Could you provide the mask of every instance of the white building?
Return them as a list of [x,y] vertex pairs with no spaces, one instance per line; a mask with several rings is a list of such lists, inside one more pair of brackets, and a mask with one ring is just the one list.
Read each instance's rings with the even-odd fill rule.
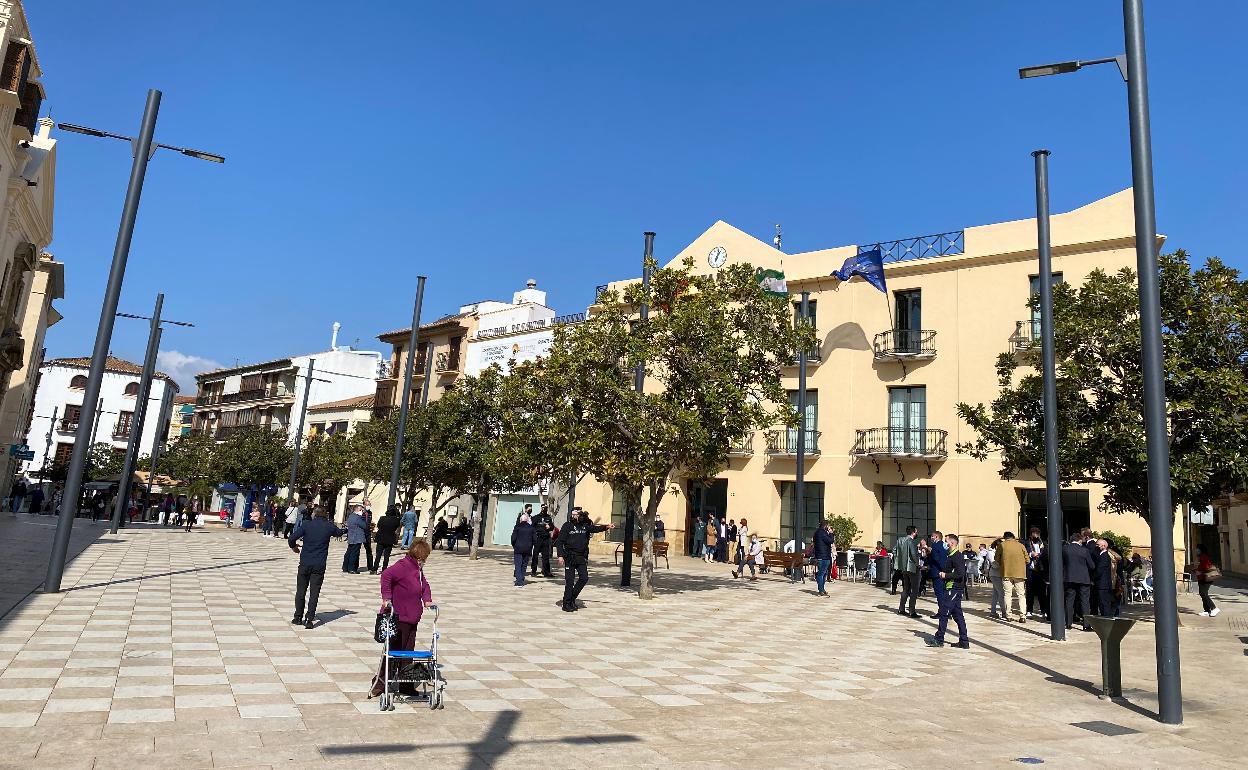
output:
[[474,376],[495,363],[505,371],[514,363],[534,360],[548,354],[552,343],[554,327],[564,323],[575,323],[584,319],[583,313],[557,317],[554,310],[546,305],[546,292],[537,290],[535,280],[528,280],[526,289],[514,293],[512,304],[491,301],[479,303],[476,307],[478,316],[477,329],[468,342],[464,374]]
[[[193,429],[222,440],[241,427],[258,426],[285,431],[292,444],[296,435],[300,410],[307,406],[374,394],[378,377],[385,374],[385,365],[380,352],[356,350],[349,346],[338,346],[336,342],[339,325],[335,324],[331,348],[326,351],[212,371],[197,376],[198,390],[193,419]],[[306,375],[310,365],[313,371],[310,389],[305,398]]]
[[[90,357],[53,359],[40,367],[39,383],[34,402],[34,413],[25,443],[35,452],[35,458],[25,464],[24,473],[34,476],[41,471],[46,460],[50,469],[68,465],[75,439],[90,362]],[[125,452],[132,424],[142,406],[137,401],[142,370],[137,364],[110,356],[102,380],[97,414],[92,426],[92,444],[109,444],[117,453]],[[145,414],[139,449],[140,456],[150,454],[155,440],[168,418],[178,386],[165,374],[158,372],[154,376]],[[173,390],[168,400],[163,401],[166,389]],[[166,405],[167,412],[160,414],[161,403]]]

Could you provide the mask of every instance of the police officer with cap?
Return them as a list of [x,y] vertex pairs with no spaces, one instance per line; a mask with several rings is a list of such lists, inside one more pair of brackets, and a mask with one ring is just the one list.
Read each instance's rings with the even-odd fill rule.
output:
[[580,507],[576,507],[569,513],[569,520],[560,531],[556,543],[559,564],[565,569],[565,590],[561,606],[564,612],[575,612],[578,608],[576,599],[588,581],[587,561],[589,540],[592,534],[614,529],[614,524],[599,525],[591,522]]
[[541,570],[544,577],[552,577],[551,568],[552,534],[555,529],[554,523],[546,505],[542,504],[540,511],[532,520],[534,531],[534,542],[531,565],[531,576],[537,576],[539,568],[539,556],[542,563]]

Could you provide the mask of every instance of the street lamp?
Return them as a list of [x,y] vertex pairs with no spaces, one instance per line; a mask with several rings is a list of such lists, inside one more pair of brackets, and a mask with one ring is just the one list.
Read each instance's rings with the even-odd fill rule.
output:
[[[418,280],[409,340],[408,353],[404,374],[395,446],[392,463],[389,489],[387,495],[387,512],[395,504],[400,472],[400,468],[411,394],[411,385],[414,373],[415,356],[418,345],[419,330],[426,276],[417,276]],[[426,373],[425,382],[427,383],[429,379]]]
[[161,96],[160,90],[152,89],[148,92],[138,137],[129,137],[75,124],[59,124],[63,130],[97,137],[123,140],[132,144],[133,162],[96,335],[89,371],[83,397],[83,408],[75,438],[52,550],[42,591],[46,593],[59,593],[74,519],[77,514],[83,474],[86,463],[94,416],[111,341],[113,328],[148,163],[155,150],[162,147],[190,156],[223,163],[224,157],[153,142]]
[[1141,332],[1144,417],[1147,453],[1150,536],[1154,570],[1155,642],[1157,662],[1159,717],[1163,723],[1182,724],[1182,697],[1177,623],[1177,588],[1175,579],[1170,466],[1165,399],[1164,361],[1161,333],[1154,192],[1142,0],[1123,0],[1126,54],[1109,58],[1044,65],[1019,69],[1021,79],[1076,71],[1084,66],[1115,62],[1127,83]]

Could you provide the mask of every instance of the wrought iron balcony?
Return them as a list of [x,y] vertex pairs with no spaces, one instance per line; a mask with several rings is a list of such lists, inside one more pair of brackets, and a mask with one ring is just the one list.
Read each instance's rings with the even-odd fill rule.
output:
[[[796,456],[799,444],[797,428],[771,431],[766,433],[768,455],[775,456]],[[804,455],[819,455],[818,439],[820,435],[819,431],[809,431],[805,432],[805,440]]]
[[235,403],[261,400],[272,398],[293,397],[294,391],[283,385],[275,385],[269,387],[245,390],[234,393],[227,393],[219,395],[219,403]]
[[917,330],[895,329],[876,334],[873,342],[874,356],[877,360],[896,359],[930,359],[936,356],[934,340],[936,334],[935,330]]
[[460,370],[460,356],[457,350],[453,353],[442,352],[437,354],[436,361],[436,368],[439,373],[458,373]]
[[910,458],[928,460],[942,460],[947,458],[947,431],[936,429],[885,428],[857,429],[856,442],[850,454],[855,457],[873,458],[881,456],[895,458]]
[[59,422],[58,431],[64,433],[74,433],[78,429],[79,421],[77,418],[62,418]]
[[732,441],[727,452],[730,457],[746,457],[754,455],[753,444],[754,433],[750,433],[749,435]]
[[549,323],[553,326],[560,325],[578,324],[585,321],[585,312],[579,312],[564,315],[555,318]]
[[1017,321],[1014,333],[1009,340],[1012,353],[1021,353],[1039,347],[1041,340],[1041,324],[1039,320]]
[[112,438],[116,440],[128,440],[131,430],[131,424],[118,424],[114,429],[112,433]]
[[[813,364],[816,365],[822,362],[821,348],[817,345],[806,352],[806,358],[808,366]],[[799,366],[799,360],[797,356],[784,362],[783,366],[790,367],[795,367]]]

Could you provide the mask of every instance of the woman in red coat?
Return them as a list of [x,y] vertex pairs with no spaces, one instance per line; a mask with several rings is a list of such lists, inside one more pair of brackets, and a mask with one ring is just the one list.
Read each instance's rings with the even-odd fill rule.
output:
[[1214,617],[1220,614],[1220,608],[1216,607],[1209,595],[1209,589],[1213,582],[1208,575],[1210,571],[1215,569],[1205,545],[1197,544],[1197,551],[1198,556],[1195,574],[1198,585],[1199,594],[1202,600],[1203,610],[1199,615],[1203,617]]

